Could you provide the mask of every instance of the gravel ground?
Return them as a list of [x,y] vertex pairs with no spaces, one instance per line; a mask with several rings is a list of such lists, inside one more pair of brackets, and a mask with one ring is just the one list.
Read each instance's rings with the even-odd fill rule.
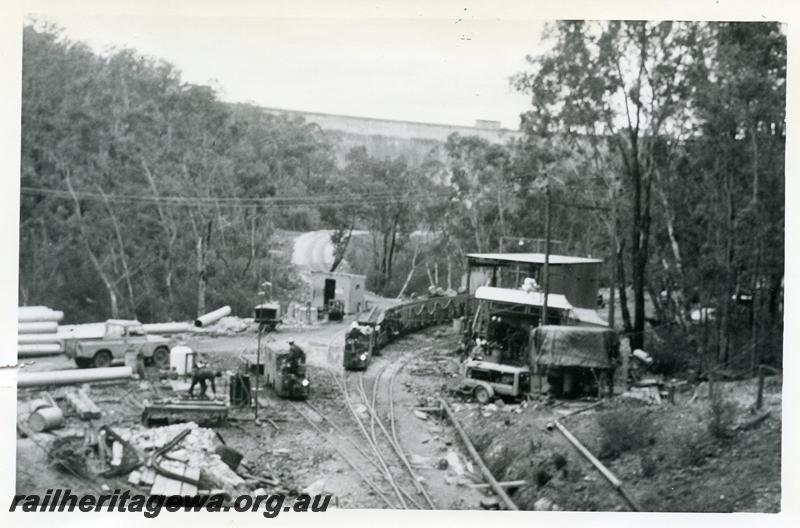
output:
[[[482,408],[452,392],[458,386],[458,362],[453,353],[457,338],[444,327],[411,335],[388,346],[362,376],[367,394],[376,382],[376,409],[388,427],[390,384],[393,390],[399,443],[439,509],[476,509],[488,493],[471,486],[482,481],[449,423],[434,414],[414,412],[415,408],[431,406],[440,395],[446,397],[498,481],[525,479],[528,484],[510,492],[521,509],[627,510],[623,500],[588,462],[556,431],[548,430],[548,423],[592,402],[556,402],[534,399],[526,403],[500,402]],[[604,454],[603,422],[612,413],[628,413],[633,421],[648,415],[643,444],[602,460],[621,480],[625,489],[641,508],[648,511],[778,511],[780,507],[781,378],[767,379],[764,407],[771,415],[757,427],[718,441],[708,434],[709,406],[707,385],[678,394],[676,403],[653,406],[638,405],[615,398],[587,412],[562,419],[564,424],[597,456]],[[370,451],[334,380],[341,372],[341,346],[347,323],[280,329],[266,339],[277,347],[293,336],[307,352],[312,389],[310,401],[319,414],[303,404],[277,399],[267,390],[260,399],[262,423],[254,424],[252,408],[232,409],[230,422],[216,429],[230,446],[242,452],[249,466],[280,481],[280,489],[292,492],[304,490],[334,494],[334,504],[344,508],[381,508],[398,500],[376,466],[361,453]],[[55,435],[45,433],[17,441],[17,492],[34,492],[57,486],[80,491],[98,491],[102,485],[127,488],[125,480],[87,480],[55,470],[45,454]],[[138,401],[172,393],[167,381],[151,386],[132,381],[113,384],[93,383],[88,392],[105,414],[93,424],[130,424],[139,421],[140,410],[125,393]],[[247,333],[230,336],[193,338],[188,343],[223,371],[239,368],[241,355],[256,351],[256,334]],[[732,426],[754,418],[749,410],[755,399],[755,381],[717,383],[717,388],[732,405]],[[401,463],[378,431],[379,448],[397,482],[417,503],[424,504]],[[34,370],[73,368],[65,357],[39,358],[24,368]],[[346,380],[354,400],[361,373],[347,373]],[[68,430],[87,425],[66,409]],[[374,492],[343,457],[347,457],[381,492]],[[19,390],[20,402],[42,396],[41,391]],[[360,401],[355,410],[366,425],[371,423],[365,406]],[[324,417],[339,425],[340,431],[334,431]],[[310,418],[323,432],[314,429],[303,416]],[[225,380],[217,394],[228,393]]]

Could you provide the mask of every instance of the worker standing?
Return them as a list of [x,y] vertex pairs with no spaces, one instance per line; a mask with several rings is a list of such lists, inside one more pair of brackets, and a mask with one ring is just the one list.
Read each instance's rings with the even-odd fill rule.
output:
[[295,343],[294,339],[288,339],[289,351],[287,359],[291,369],[295,371],[300,364],[305,364],[306,360],[306,356],[304,351]]

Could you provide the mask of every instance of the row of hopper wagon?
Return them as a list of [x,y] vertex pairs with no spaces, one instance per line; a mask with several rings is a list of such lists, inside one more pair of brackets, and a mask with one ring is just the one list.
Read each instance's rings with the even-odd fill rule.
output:
[[400,337],[436,325],[448,324],[466,314],[468,299],[467,295],[436,297],[408,302],[381,309],[375,306],[363,317],[358,319],[345,334],[345,344],[343,356],[343,365],[346,370],[366,370],[373,356],[378,355],[385,346]]

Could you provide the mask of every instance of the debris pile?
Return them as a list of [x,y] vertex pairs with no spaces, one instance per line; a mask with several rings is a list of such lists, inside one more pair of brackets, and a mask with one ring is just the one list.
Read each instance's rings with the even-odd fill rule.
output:
[[226,316],[205,327],[204,325],[204,330],[215,336],[224,335],[231,335],[243,332],[253,327],[253,318],[245,319],[234,316]]
[[[161,453],[162,460],[152,460],[170,473],[187,476],[191,479],[191,475],[198,475],[193,480],[208,485],[207,489],[221,489],[232,494],[241,491],[245,484],[245,480],[223,461],[217,450],[223,443],[214,430],[200,427],[195,422],[190,422],[148,429],[142,426],[131,428],[117,428],[118,434],[140,452],[154,456],[185,431],[190,431],[168,451]],[[147,467],[140,467],[138,477],[147,476]],[[168,482],[159,479],[159,487],[168,485]],[[157,488],[152,493],[160,492]]]

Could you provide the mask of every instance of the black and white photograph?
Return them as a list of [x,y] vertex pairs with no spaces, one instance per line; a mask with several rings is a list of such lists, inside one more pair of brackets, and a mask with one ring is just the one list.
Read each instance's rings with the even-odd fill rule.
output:
[[19,521],[36,511],[137,511],[139,520],[178,511],[237,512],[235,519],[289,517],[323,523],[328,510],[435,510],[585,512],[780,513],[786,502],[783,473],[784,321],[788,26],[774,15],[686,17],[600,15],[516,16],[461,4],[403,15],[376,1],[354,16],[321,7],[292,15],[280,9],[205,16],[198,12],[89,11],[27,8],[19,21],[18,108],[18,167],[5,178],[19,183],[5,208],[18,227],[18,256],[3,292],[9,301],[7,346],[16,375],[13,443],[13,487],[3,499]]

